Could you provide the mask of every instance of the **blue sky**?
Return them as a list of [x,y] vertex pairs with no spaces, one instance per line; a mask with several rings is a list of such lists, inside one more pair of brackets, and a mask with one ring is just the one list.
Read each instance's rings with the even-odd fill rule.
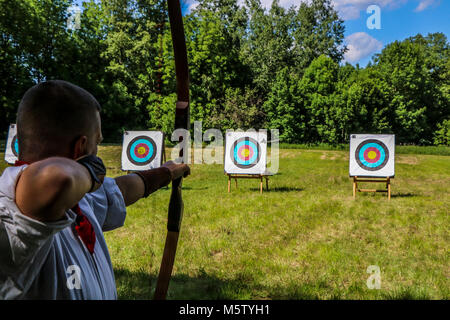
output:
[[[354,64],[358,63],[363,67],[370,61],[373,54],[380,51],[385,45],[397,40],[401,40],[420,33],[424,35],[435,32],[442,32],[450,39],[450,0],[435,1],[431,0],[418,1],[411,0],[409,1],[390,1],[392,6],[386,5],[383,8],[380,4],[381,29],[369,29],[366,24],[367,20],[371,14],[366,13],[367,7],[360,11],[360,18],[345,20],[347,44],[354,42],[353,52],[346,55],[350,63]],[[372,3],[383,2],[371,0]],[[371,38],[375,40],[369,41],[366,40]]]
[[[346,43],[349,49],[345,57],[346,61],[354,65],[358,62],[363,68],[367,65],[374,53],[380,52],[384,46],[396,40],[401,40],[420,33],[424,35],[435,32],[442,32],[450,39],[450,0],[332,0],[333,3],[340,16],[344,21],[346,29],[345,35],[346,39]],[[377,5],[380,9],[381,29],[369,29],[367,26],[367,19],[372,15],[365,12],[370,5]],[[280,4],[285,8],[310,0],[279,0]],[[261,0],[261,2],[266,8],[270,7],[272,0]],[[196,4],[196,0],[184,0],[193,8]]]

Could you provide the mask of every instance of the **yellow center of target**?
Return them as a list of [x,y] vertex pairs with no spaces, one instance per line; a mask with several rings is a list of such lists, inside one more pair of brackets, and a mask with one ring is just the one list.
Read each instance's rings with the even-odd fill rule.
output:
[[143,155],[145,152],[146,151],[144,147],[139,147],[137,151],[140,155]]
[[242,157],[248,157],[250,152],[249,149],[243,149],[241,153]]
[[377,156],[375,151],[369,151],[367,155],[369,159],[373,159],[377,157],[375,156]]

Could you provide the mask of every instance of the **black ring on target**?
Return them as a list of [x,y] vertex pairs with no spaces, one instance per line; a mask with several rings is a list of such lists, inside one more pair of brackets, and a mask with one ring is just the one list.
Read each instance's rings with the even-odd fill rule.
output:
[[11,149],[13,153],[17,158],[18,156],[19,150],[18,146],[17,135],[15,135],[12,140],[11,145]]
[[[375,139],[369,139],[360,143],[357,148],[355,152],[355,157],[356,161],[361,168],[368,171],[376,171],[382,169],[387,163],[389,159],[389,151],[385,144],[379,140]],[[371,160],[367,153],[371,151],[374,152],[374,158]]]
[[[230,156],[233,161],[234,165],[242,169],[247,169],[251,168],[256,165],[259,161],[261,156],[259,143],[255,140],[249,137],[243,137],[238,139],[233,143]],[[242,159],[239,154],[239,149],[240,151],[242,147],[248,150],[249,154],[246,158]]]
[[152,138],[147,136],[138,136],[131,140],[127,147],[127,152],[126,154],[129,161],[135,165],[139,166],[143,166],[148,164],[152,162],[156,156],[157,150],[156,144]]

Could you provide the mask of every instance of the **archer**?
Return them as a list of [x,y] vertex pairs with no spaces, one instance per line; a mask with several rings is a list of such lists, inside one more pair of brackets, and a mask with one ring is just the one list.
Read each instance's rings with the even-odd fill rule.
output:
[[100,112],[101,108],[96,99],[84,89],[65,81],[57,80],[40,83],[26,91],[19,105],[17,117],[19,148],[19,160],[14,167],[7,168],[0,178],[0,299],[117,299],[117,293],[112,265],[103,233],[122,226],[126,216],[126,207],[173,181],[191,174],[188,165],[168,162],[159,168],[121,176],[114,179],[105,177],[106,169],[102,161],[97,155],[97,146],[102,140]]

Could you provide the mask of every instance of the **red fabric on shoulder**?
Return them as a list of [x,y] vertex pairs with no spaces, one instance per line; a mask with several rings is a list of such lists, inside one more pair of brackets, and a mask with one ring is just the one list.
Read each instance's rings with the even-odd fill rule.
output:
[[78,204],[72,209],[77,215],[76,221],[77,225],[75,227],[77,233],[91,254],[93,254],[95,245],[96,239],[95,231],[91,223],[88,219],[82,212]]
[[30,163],[24,161],[16,160],[14,166],[21,166],[26,164],[29,165]]

